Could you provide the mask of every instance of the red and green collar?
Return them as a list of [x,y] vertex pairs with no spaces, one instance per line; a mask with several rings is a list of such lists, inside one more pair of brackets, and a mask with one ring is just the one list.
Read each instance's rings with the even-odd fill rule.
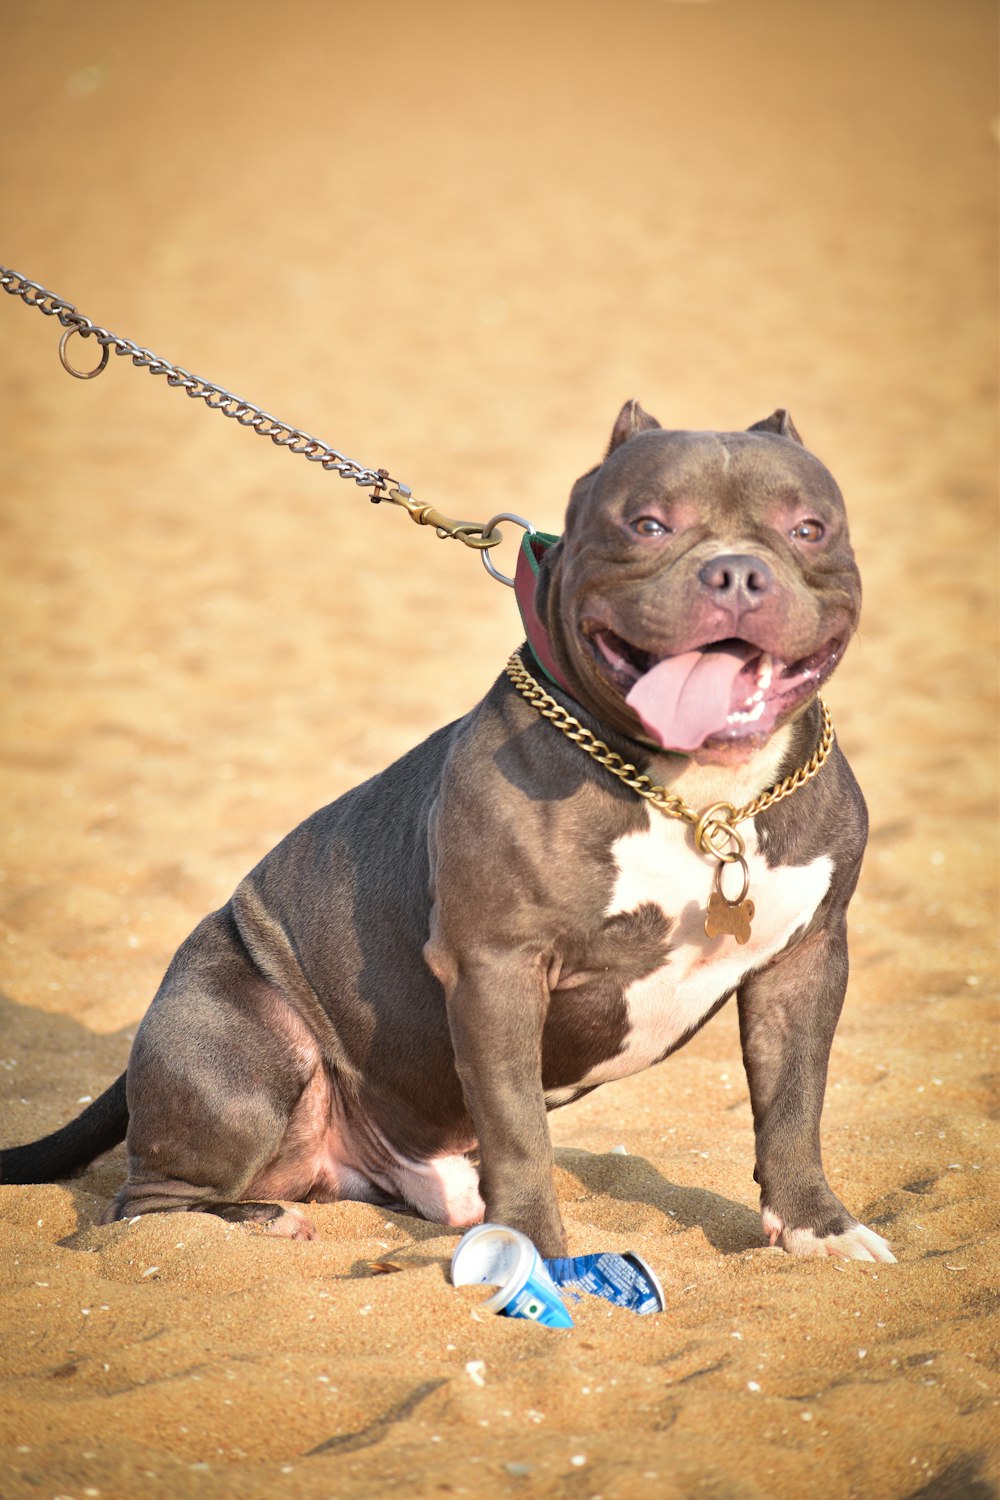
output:
[[553,656],[548,633],[536,609],[535,597],[542,559],[547,551],[560,540],[559,536],[536,531],[524,533],[518,555],[514,580],[515,595],[530,649],[543,673],[551,682],[570,693],[569,687],[560,673]]

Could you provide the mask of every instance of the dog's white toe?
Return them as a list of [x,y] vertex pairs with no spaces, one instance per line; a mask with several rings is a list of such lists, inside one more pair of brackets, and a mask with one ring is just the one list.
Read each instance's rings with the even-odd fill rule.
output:
[[867,1260],[884,1263],[896,1263],[896,1258],[893,1254],[887,1241],[877,1233],[859,1222],[849,1230],[839,1235],[830,1236],[821,1241],[829,1254],[838,1255],[851,1259]]
[[772,1246],[779,1245],[789,1253],[802,1256],[837,1256],[848,1259],[895,1264],[896,1260],[887,1241],[874,1231],[855,1221],[850,1228],[839,1233],[820,1236],[808,1228],[787,1228],[778,1215],[769,1209],[764,1209],[761,1216],[764,1229]]

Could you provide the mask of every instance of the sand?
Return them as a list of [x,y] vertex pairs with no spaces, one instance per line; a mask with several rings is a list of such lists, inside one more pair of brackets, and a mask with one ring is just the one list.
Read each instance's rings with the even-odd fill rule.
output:
[[[833,1054],[823,1134],[828,1175],[851,1208],[893,1242],[897,1266],[796,1260],[765,1246],[756,1212],[751,1117],[732,1007],[661,1068],[610,1086],[552,1117],[558,1193],[573,1252],[633,1247],[659,1270],[668,1308],[644,1319],[590,1299],[565,1333],[493,1317],[446,1279],[455,1231],[354,1203],[315,1206],[316,1241],[288,1244],[191,1214],[99,1227],[123,1171],[121,1149],[62,1185],[0,1188],[0,1492],[4,1497],[291,1498],[413,1495],[984,1500],[996,1493],[996,1023],[995,12],[985,1],[519,3],[125,5],[2,7],[0,257],[110,327],[390,472],[447,513],[481,520],[509,508],[557,531],[570,482],[599,457],[620,402],[635,395],[668,426],[742,427],[783,405],[845,488],[867,595],[862,631],[828,691],[837,730],[871,802],[873,837],[852,916],[852,983]],[[520,636],[512,599],[467,553],[119,361],[87,386],[60,371],[55,323],[0,296],[4,659],[0,916],[0,1143],[24,1141],[66,1120],[122,1070],[134,1029],[178,941],[295,822],[477,701]]]

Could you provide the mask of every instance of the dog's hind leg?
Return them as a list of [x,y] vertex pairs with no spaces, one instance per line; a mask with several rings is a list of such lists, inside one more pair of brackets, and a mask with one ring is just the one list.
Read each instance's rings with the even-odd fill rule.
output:
[[128,1071],[128,1177],[105,1216],[106,1221],[157,1212],[196,1211],[255,1224],[286,1238],[312,1238],[313,1229],[303,1215],[278,1203],[254,1201],[253,1184],[279,1156],[296,1106],[317,1066],[318,1048],[301,1046],[281,1021],[289,1005],[253,964],[227,908],[204,920],[178,952],[136,1036]]

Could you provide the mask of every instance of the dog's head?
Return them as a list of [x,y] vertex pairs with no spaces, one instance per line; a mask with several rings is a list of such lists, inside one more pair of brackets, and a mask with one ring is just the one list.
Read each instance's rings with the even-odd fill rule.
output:
[[543,561],[535,605],[549,633],[553,657],[573,695],[604,722],[629,735],[708,760],[742,760],[805,707],[835,668],[857,623],[861,590],[840,492],[828,470],[805,449],[787,413],[781,410],[742,433],[666,431],[634,401],[620,412],[605,460],[575,483],[563,537]]

